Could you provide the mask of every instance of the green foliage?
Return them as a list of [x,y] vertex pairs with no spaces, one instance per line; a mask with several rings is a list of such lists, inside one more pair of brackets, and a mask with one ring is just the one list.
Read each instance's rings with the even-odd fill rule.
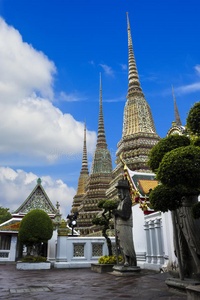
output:
[[166,153],[174,149],[178,148],[182,146],[186,146],[190,145],[190,139],[187,137],[183,135],[182,135],[174,134],[176,135],[171,135],[167,137],[160,140],[152,149],[149,155],[149,159],[148,164],[152,171],[155,172],[156,172],[159,166],[159,165],[163,158]]
[[103,199],[99,201],[97,205],[99,208],[103,208],[103,206],[106,201],[106,199]]
[[33,257],[35,256],[27,256],[23,258],[22,261],[23,262],[35,263],[38,262],[46,262],[46,257],[39,256]]
[[180,207],[182,203],[181,202],[182,196],[184,192],[185,191],[180,188],[169,188],[161,184],[151,191],[149,198],[150,204],[151,202],[151,207],[156,211],[160,211],[165,212],[169,210],[174,210]]
[[119,201],[110,200],[108,200],[104,202],[103,207],[105,209],[109,211],[110,211],[117,208],[119,203],[117,202]]
[[105,218],[103,217],[95,217],[92,221],[92,222],[94,225],[98,225],[103,226],[107,224],[107,222]]
[[0,208],[0,224],[12,218],[12,216],[10,212],[9,213],[9,208],[3,208],[1,205]]
[[[115,256],[110,256],[106,255],[99,258],[99,264],[116,264],[117,262],[117,256],[113,255]],[[121,255],[119,255],[119,261],[120,263],[123,259]]]
[[194,105],[189,111],[186,121],[186,125],[189,130],[195,135],[196,135],[200,136],[200,102],[198,102],[194,104]]
[[200,137],[198,137],[193,140],[193,145],[196,146],[200,147]]
[[20,224],[18,236],[22,244],[29,246],[40,244],[43,242],[45,243],[50,239],[51,239],[53,232],[53,223],[46,212],[42,211],[44,210],[35,209],[35,210],[30,211],[22,220]]
[[158,169],[157,175],[157,179],[161,181],[165,186],[170,187],[183,186],[191,190],[200,188],[200,147],[190,146],[185,147],[181,147],[166,153],[161,162]]
[[191,212],[194,219],[196,219],[200,218],[200,202],[199,202],[195,204],[194,204],[191,209]]

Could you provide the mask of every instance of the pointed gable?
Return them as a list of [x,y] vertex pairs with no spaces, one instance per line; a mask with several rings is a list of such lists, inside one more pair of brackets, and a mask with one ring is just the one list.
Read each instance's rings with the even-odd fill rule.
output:
[[44,189],[41,184],[41,180],[42,179],[38,178],[36,187],[33,190],[26,200],[24,202],[14,213],[21,214],[25,214],[34,209],[40,209],[44,211],[48,214],[54,214],[56,213],[56,209],[55,208],[51,202]]

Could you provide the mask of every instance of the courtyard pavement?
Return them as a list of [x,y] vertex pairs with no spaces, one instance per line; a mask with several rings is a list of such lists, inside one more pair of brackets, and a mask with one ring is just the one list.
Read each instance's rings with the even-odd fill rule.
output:
[[155,300],[159,299],[164,300],[174,300],[187,299],[187,295],[169,290],[165,283],[165,279],[170,277],[170,275],[166,273],[158,273],[142,270],[141,273],[130,277],[122,277],[107,273],[101,274],[93,272],[89,269],[59,269],[26,271],[20,270],[16,270],[16,264],[0,264],[0,299],[16,299],[21,300],[25,299],[56,300],[75,300],[84,299],[89,300],[100,299],[104,300],[108,299],[111,300],[118,299],[122,300],[126,299],[143,300],[151,299]]

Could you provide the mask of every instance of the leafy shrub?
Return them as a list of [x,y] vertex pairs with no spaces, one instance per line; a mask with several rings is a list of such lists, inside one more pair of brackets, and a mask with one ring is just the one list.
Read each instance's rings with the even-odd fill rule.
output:
[[47,258],[42,256],[36,256],[35,258],[35,262],[46,262]]
[[196,219],[200,218],[200,202],[199,202],[195,204],[194,204],[191,209],[191,212],[194,219]]
[[149,159],[148,164],[152,171],[155,172],[156,172],[165,154],[170,151],[183,146],[189,146],[190,144],[190,139],[187,137],[183,135],[181,135],[175,134],[162,139],[152,148],[149,155]]
[[[112,256],[105,255],[105,256],[100,257],[99,260],[99,264],[116,264],[117,262],[117,257],[116,255]],[[121,255],[119,255],[119,261],[122,261],[123,259]]]
[[199,136],[200,134],[200,102],[198,102],[194,104],[194,105],[189,111],[186,121],[187,128],[194,134]]
[[34,263],[39,262],[46,262],[46,257],[39,256],[33,257],[35,256],[27,256],[23,258],[22,261],[23,262],[27,262],[32,263],[36,262]]
[[27,256],[23,258],[22,261],[23,262],[35,262],[35,257],[33,256]]
[[37,245],[37,246],[41,245],[42,242],[47,243],[48,240],[51,239],[53,232],[53,223],[47,213],[42,210],[36,209],[31,211],[22,219],[22,220],[20,224],[18,236],[22,244],[29,246]]
[[162,185],[159,185],[151,191],[149,198],[149,200],[151,204],[151,206],[154,210],[159,211],[165,212],[169,210],[174,210],[180,207],[182,203],[181,200],[184,193],[184,192],[185,191],[180,188],[168,188],[161,184]]
[[189,189],[200,189],[200,147],[190,146],[185,147],[181,147],[166,153],[159,166],[157,174],[157,179],[161,181],[165,185],[168,187],[173,187],[181,185]]

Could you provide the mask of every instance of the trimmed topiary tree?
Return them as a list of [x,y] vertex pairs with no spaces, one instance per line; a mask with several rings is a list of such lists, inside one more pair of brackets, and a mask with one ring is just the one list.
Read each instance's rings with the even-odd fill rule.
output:
[[191,144],[190,138],[187,137],[187,136],[175,134],[162,139],[153,147],[150,153],[149,158],[148,164],[152,171],[155,172],[156,172],[159,166],[159,165],[163,158],[166,153],[172,150],[183,146],[187,146]]
[[40,254],[41,244],[43,243],[47,243],[48,240],[51,239],[53,232],[53,223],[47,213],[42,210],[36,209],[31,211],[25,215],[20,224],[18,235],[19,239],[22,244],[27,246],[28,252],[28,256],[30,253],[30,249],[32,249],[36,252],[36,256]]
[[200,102],[198,102],[193,105],[193,106],[189,111],[186,121],[187,123],[187,128],[189,131],[195,135],[200,136]]
[[160,140],[156,146],[151,150],[149,165],[156,174],[157,179],[160,181],[160,185],[151,192],[149,199],[153,208],[164,212],[168,210],[172,211],[172,217],[174,233],[175,251],[178,259],[179,267],[179,273],[181,280],[185,277],[200,277],[200,239],[199,235],[200,227],[200,205],[198,201],[198,196],[200,192],[200,144],[199,140],[200,130],[200,102],[190,109],[187,120],[187,127],[190,133],[193,135],[191,140],[185,136],[170,136]]
[[103,199],[101,200],[100,200],[97,206],[103,209],[102,215],[101,217],[97,217],[92,220],[92,222],[94,225],[98,225],[102,227],[102,234],[105,238],[107,243],[108,248],[109,256],[112,256],[112,244],[110,239],[107,233],[107,231],[110,227],[110,221],[112,217],[112,211],[118,207],[118,201],[108,200]]

